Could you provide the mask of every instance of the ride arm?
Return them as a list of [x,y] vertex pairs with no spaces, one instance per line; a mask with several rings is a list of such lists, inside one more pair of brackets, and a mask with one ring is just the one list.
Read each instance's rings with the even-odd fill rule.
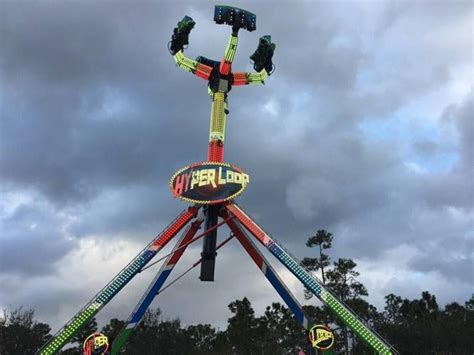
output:
[[121,350],[142,319],[145,313],[169,276],[190,242],[193,238],[203,221],[202,215],[198,215],[185,231],[173,249],[172,253],[167,258],[161,267],[155,278],[153,279],[148,288],[131,314],[125,323],[122,329],[113,342],[111,351],[111,355],[119,354]]
[[[294,314],[297,321],[302,325],[305,330],[309,330],[314,323],[306,314],[296,298],[281,279],[276,271],[250,238],[239,222],[229,219],[227,223],[232,232],[238,240],[254,262],[271,284]],[[222,218],[227,219],[229,218],[227,211],[223,210],[221,213]]]
[[238,42],[238,28],[234,28],[232,33],[229,39],[226,49],[224,53],[224,57],[221,62],[219,70],[221,74],[226,75],[230,73],[232,63],[234,59],[237,48]]
[[233,74],[233,85],[264,84],[264,81],[272,74],[274,67],[272,60],[273,55],[276,47],[275,43],[271,43],[271,36],[264,36],[260,38],[258,48],[250,58],[253,62],[253,65],[256,72],[252,73],[242,72],[237,72]]
[[266,248],[309,290],[321,301],[346,325],[350,328],[375,351],[379,354],[384,355],[394,355],[398,353],[392,346],[367,324],[361,319],[316,277],[306,270],[296,258],[291,255],[264,231],[238,206],[234,202],[225,206],[227,211],[231,216],[235,216],[242,226],[243,226]]
[[212,71],[212,68],[189,58],[184,55],[182,50],[181,50],[174,55],[173,56],[177,66],[184,70],[192,73],[201,78],[205,80],[209,80],[209,77]]
[[233,84],[234,86],[238,86],[252,84],[264,84],[265,80],[268,78],[269,74],[265,69],[263,69],[259,72],[237,72],[233,73]]
[[178,22],[177,27],[174,28],[172,38],[169,44],[169,50],[175,61],[178,67],[186,71],[190,72],[203,79],[208,80],[212,70],[212,68],[204,64],[198,62],[185,56],[183,52],[184,46],[189,44],[189,35],[195,23],[191,17],[185,16],[182,20]]
[[113,299],[124,286],[134,277],[138,274],[141,270],[190,220],[196,216],[199,210],[200,206],[193,206],[184,211],[161,233],[157,236],[124,268],[100,291],[64,326],[53,336],[49,339],[37,353],[40,355],[53,355],[58,354],[60,349],[70,341],[109,301]]

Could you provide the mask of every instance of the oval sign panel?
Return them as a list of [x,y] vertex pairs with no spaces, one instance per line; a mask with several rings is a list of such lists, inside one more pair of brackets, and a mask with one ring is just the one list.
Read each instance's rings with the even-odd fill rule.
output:
[[249,176],[240,169],[230,164],[214,162],[202,162],[187,166],[177,171],[170,180],[170,187],[174,196],[179,198],[188,202],[203,204],[214,204],[223,202],[232,199],[241,194],[249,182]]
[[329,349],[333,346],[334,342],[334,334],[330,328],[324,325],[314,325],[310,330],[308,334],[309,340],[314,348],[321,350],[325,350]]

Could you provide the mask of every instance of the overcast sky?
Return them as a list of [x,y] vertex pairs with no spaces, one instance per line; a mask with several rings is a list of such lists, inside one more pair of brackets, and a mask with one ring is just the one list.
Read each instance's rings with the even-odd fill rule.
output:
[[[331,258],[352,257],[369,292],[368,300],[382,310],[385,295],[392,293],[413,299],[426,289],[435,294],[440,303],[469,300],[473,290],[474,176],[473,1],[298,1],[246,2],[236,1],[232,3],[257,14],[257,30],[251,33],[242,31],[233,70],[252,71],[249,58],[262,35],[270,34],[277,47],[274,59],[277,69],[264,86],[235,87],[230,94],[226,142],[226,160],[241,167],[252,179],[239,204],[298,258],[314,254],[304,243],[317,229],[326,229],[335,235]],[[206,159],[210,105],[205,82],[175,67],[166,47],[174,26],[185,14],[197,21],[186,54],[191,57],[204,56],[220,60],[231,28],[213,23],[213,2],[129,1],[0,1],[0,194],[0,307],[34,307],[39,320],[50,323],[54,331],[68,320],[187,205],[173,198],[168,187],[169,177],[181,166]],[[247,295],[258,312],[273,301],[282,301],[235,240],[218,254],[215,283],[199,283],[197,269],[154,300],[167,317],[180,317],[184,324],[208,323],[224,328],[229,314],[227,303]],[[127,317],[158,268],[154,267],[141,274],[100,313],[99,321]],[[174,277],[200,257],[200,241],[183,258]],[[302,287],[288,273],[282,273],[292,290],[304,302]],[[220,239],[229,235],[223,228]],[[284,270],[271,258],[278,271]]]

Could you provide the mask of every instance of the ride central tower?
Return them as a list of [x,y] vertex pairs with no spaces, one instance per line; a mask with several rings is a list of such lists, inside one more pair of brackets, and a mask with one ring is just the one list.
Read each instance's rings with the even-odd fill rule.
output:
[[[233,7],[223,6],[215,6],[214,21],[218,24],[226,24],[232,27],[232,31],[222,59],[217,61],[199,55],[195,60],[186,57],[183,52],[184,48],[189,42],[189,35],[195,24],[191,17],[185,16],[174,29],[172,38],[169,44],[169,49],[178,67],[192,73],[208,82],[208,92],[212,99],[209,129],[209,135],[207,163],[224,163],[224,149],[226,122],[226,117],[229,112],[227,100],[228,94],[233,86],[264,83],[264,81],[273,71],[272,57],[275,49],[275,44],[271,42],[271,36],[261,36],[256,52],[249,58],[254,62],[255,73],[239,72],[232,73],[232,64],[236,53],[238,42],[238,33],[241,28],[253,32],[256,28],[256,16],[248,11]],[[215,229],[203,239],[202,260],[200,277],[201,281],[214,281],[216,251],[217,229]],[[193,202],[206,204],[205,211],[206,218],[205,223],[206,230],[217,225],[221,201],[208,200],[209,195],[219,192],[220,175],[214,174],[214,191],[207,189],[201,189],[201,198],[195,198]],[[174,196],[181,197],[176,188],[177,181],[171,181]],[[208,182],[211,177],[207,177]]]

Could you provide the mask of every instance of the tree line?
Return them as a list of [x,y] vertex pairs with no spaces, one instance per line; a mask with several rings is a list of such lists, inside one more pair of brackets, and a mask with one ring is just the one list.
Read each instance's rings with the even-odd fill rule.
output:
[[[438,305],[435,295],[425,290],[419,299],[410,300],[393,294],[386,295],[384,310],[380,312],[364,298],[369,295],[366,288],[358,279],[357,265],[352,259],[340,258],[332,263],[327,251],[332,247],[333,235],[324,230],[319,230],[315,235],[309,238],[306,245],[316,251],[315,256],[304,258],[302,263],[308,270],[319,273],[327,287],[358,314],[369,325],[380,334],[402,354],[411,355],[427,354],[448,355],[474,354],[474,297],[461,304],[453,302],[442,308]],[[136,355],[209,354],[261,355],[270,354],[315,354],[309,343],[307,335],[288,308],[279,303],[273,303],[266,308],[262,315],[257,316],[249,300],[244,298],[231,302],[228,306],[230,313],[225,330],[217,329],[210,324],[182,325],[179,319],[165,319],[159,308],[149,310],[124,348],[124,354]],[[34,319],[34,310],[18,308],[3,311],[3,316],[0,315],[0,355],[24,355],[33,354],[52,336],[50,326]],[[371,350],[323,306],[305,305],[303,310],[315,323],[328,325],[335,332],[334,354],[372,354]],[[124,325],[124,320],[112,319],[103,328],[98,327],[96,320],[92,319],[72,340],[68,348],[60,354],[82,354],[82,343],[92,332],[99,331],[107,335],[111,344]],[[307,290],[304,297],[309,300],[312,296]]]

